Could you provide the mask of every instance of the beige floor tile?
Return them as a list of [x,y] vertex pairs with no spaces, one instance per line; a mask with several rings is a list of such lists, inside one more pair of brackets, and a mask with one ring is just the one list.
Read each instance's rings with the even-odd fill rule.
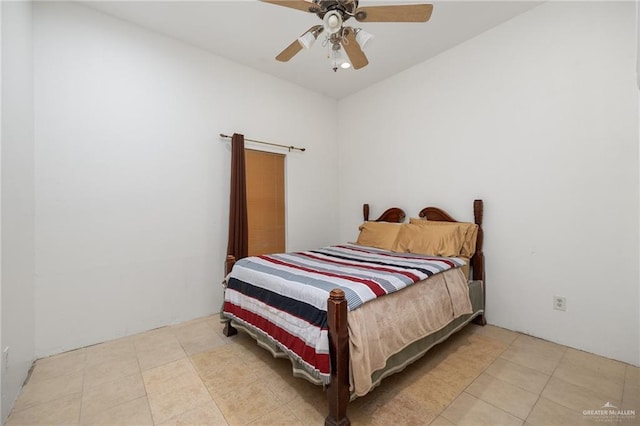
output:
[[626,365],[619,362],[608,359],[569,348],[558,366],[554,372],[553,376],[576,385],[588,388],[598,388],[609,399],[621,400],[624,386],[625,378]]
[[211,402],[198,406],[190,410],[173,417],[159,424],[161,426],[180,426],[203,425],[222,426],[227,424],[226,420],[218,408],[212,400]]
[[[456,398],[463,392],[467,385],[461,382],[457,384],[453,384],[431,374],[427,374],[426,376],[409,385],[398,394],[405,395],[417,401],[435,413],[440,413]],[[380,389],[384,390],[387,389],[383,387]]]
[[562,365],[557,368],[552,377],[588,389],[597,389],[599,394],[606,400],[612,400],[621,401],[624,387],[624,379],[614,379],[610,376],[597,376],[587,369],[582,367],[566,365]]
[[635,386],[639,386],[640,388],[640,367],[633,366],[631,365],[627,365],[626,368],[625,377],[626,383],[628,383]]
[[127,357],[123,359],[116,359],[102,363],[87,367],[85,371],[84,382],[85,389],[100,385],[121,378],[141,373],[140,372],[138,361],[136,357]]
[[170,327],[162,327],[132,336],[131,337],[137,352],[149,351],[155,349],[159,346],[162,346],[171,341],[177,341]]
[[23,388],[14,406],[14,411],[19,411],[41,404],[56,400],[66,396],[82,392],[83,386],[83,373],[81,372],[45,380],[30,382]]
[[197,381],[201,381],[194,367],[188,358],[184,358],[158,367],[143,371],[142,375],[147,393],[165,392],[167,388],[178,388],[182,384],[189,384],[183,382]]
[[466,351],[449,354],[445,360],[438,365],[449,364],[454,365],[464,370],[469,373],[473,373],[474,377],[491,365],[504,350],[503,348],[497,351],[479,351],[476,343],[474,348]]
[[602,390],[598,388],[589,388],[581,387],[557,378],[552,377],[540,396],[578,412],[585,410],[593,410],[600,409],[605,403],[609,402],[617,406],[621,406],[621,400],[611,398]]
[[635,410],[636,414],[635,421],[640,421],[640,398],[637,394],[633,396],[624,396],[621,404],[619,408],[622,410]]
[[148,402],[146,397],[142,397],[113,407],[90,416],[83,416],[82,425],[90,426],[94,425],[129,426],[152,426],[153,422]]
[[524,420],[526,419],[538,398],[538,394],[532,393],[521,388],[503,381],[485,373],[478,377],[465,391],[473,396],[497,407],[512,415]]
[[156,424],[164,422],[172,418],[194,409],[199,406],[206,404],[214,404],[203,383],[201,382],[194,382],[178,388],[169,388],[164,392],[149,393],[147,396],[153,419]]
[[19,411],[14,410],[10,415],[5,426],[10,426],[27,425],[31,426],[42,425],[75,425],[79,423],[81,400],[81,393],[75,393]]
[[496,407],[474,397],[465,392],[460,395],[441,415],[443,417],[459,426],[471,426],[522,425],[524,421],[509,414]]
[[540,371],[546,374],[552,374],[560,362],[565,351],[566,347],[524,335],[520,335],[507,350],[502,353],[500,357],[520,365]]
[[264,383],[258,377],[251,373],[247,373],[236,377],[231,376],[221,375],[214,377],[202,379],[207,389],[213,398],[223,397],[225,395],[239,387],[245,387],[257,383]]
[[199,375],[214,398],[228,392],[237,387],[247,386],[260,380],[271,376],[263,374],[256,374],[256,370],[250,367],[241,359],[237,355],[234,350],[222,347],[206,353],[195,355],[191,359]]
[[498,358],[489,366],[485,372],[512,385],[517,386],[528,391],[539,395],[549,380],[550,376],[536,370],[516,364],[501,358]]
[[624,386],[622,406],[623,409],[635,409],[638,414],[638,418],[640,418],[640,368],[630,365],[626,367],[625,385]]
[[627,369],[627,364],[617,361],[582,351],[571,348],[568,348],[565,353],[561,364],[572,364],[592,371],[598,375],[606,376],[617,379],[624,379]]
[[287,406],[297,419],[304,425],[322,425],[328,413],[326,398],[317,399],[313,399],[298,397],[292,401]]
[[519,335],[520,334],[506,329],[491,325],[482,326],[471,324],[466,328],[469,328],[474,334],[478,334],[492,338],[500,341],[510,346]]
[[174,338],[172,339],[168,339],[163,345],[153,345],[148,349],[137,351],[138,359],[141,370],[143,371],[181,359],[186,358],[186,354],[183,348],[177,340]]
[[[279,403],[274,394],[260,383],[256,382],[248,385],[237,388],[229,388],[228,391],[215,396],[215,402],[230,425],[243,425],[260,418],[270,413]],[[289,407],[296,404],[292,402]]]
[[132,338],[123,338],[85,348],[86,358],[86,362],[89,367],[105,363],[132,358],[135,358],[136,354]]
[[545,398],[540,398],[532,410],[527,419],[527,423],[536,426],[571,426],[594,425],[599,423],[594,423],[583,416],[581,412],[575,411],[549,400]]
[[282,404],[286,405],[297,397],[302,396],[307,397],[322,397],[322,387],[312,384],[304,379],[295,377],[290,374],[286,376],[282,376],[272,373],[261,379],[259,381],[264,386],[269,389]]
[[462,389],[470,384],[486,367],[490,362],[489,360],[476,362],[462,359],[453,359],[449,358],[430,371],[429,375],[440,379],[445,382]]
[[76,373],[83,372],[85,367],[86,359],[85,350],[80,349],[54,356],[40,359],[36,361],[35,366],[29,380],[34,382],[42,380],[46,380]]
[[265,371],[268,373],[278,373],[285,372],[289,375],[292,375],[291,361],[274,358],[270,353],[263,349],[260,349],[265,353],[261,353],[262,357],[258,357],[254,355],[247,355],[238,357],[238,362],[239,360],[247,371],[256,374],[263,375]]
[[456,426],[456,425],[445,418],[441,416],[438,416],[434,421],[429,424],[429,426]]
[[620,408],[626,410],[635,410],[638,416],[638,419],[640,419],[640,389],[635,386],[630,386],[625,388],[622,401]]
[[84,390],[82,400],[82,419],[84,422],[85,416],[88,418],[98,413],[130,401],[137,399],[146,395],[144,384],[140,372],[136,374],[91,387]]
[[229,342],[219,336],[209,322],[200,320],[198,321],[171,327],[175,336],[182,346],[185,352],[189,355],[193,355],[198,353],[205,352],[228,343]]
[[396,424],[401,425],[427,425],[437,417],[438,413],[429,409],[424,405],[406,395],[398,395],[377,406],[376,410],[371,417],[371,425],[377,425],[384,426]]
[[247,425],[251,426],[304,426],[309,423],[305,423],[296,417],[288,408],[284,407],[279,407],[272,411],[268,414],[260,418],[255,420]]
[[[350,402],[347,408],[347,415],[353,425],[368,425],[372,423],[375,413],[381,405],[390,400],[397,395],[394,393],[383,391],[381,387],[378,387],[366,395],[358,398]],[[328,405],[324,413],[325,417],[328,413]]]
[[477,334],[469,338],[472,343],[472,350],[470,351],[470,355],[475,357],[482,356],[488,356],[495,359],[499,356],[510,346],[502,341],[493,338]]
[[197,354],[190,357],[191,360],[199,375],[204,379],[217,377],[220,374],[235,366],[242,366],[246,365],[238,358],[234,345],[224,345],[226,346],[219,347],[207,352]]

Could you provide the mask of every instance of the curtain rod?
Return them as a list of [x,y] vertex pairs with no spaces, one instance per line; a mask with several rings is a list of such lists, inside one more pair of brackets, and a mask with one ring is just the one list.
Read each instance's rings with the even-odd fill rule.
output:
[[[287,148],[289,151],[294,150],[298,150],[303,152],[306,151],[306,148],[302,148],[293,146],[289,146],[267,142],[252,139],[246,138],[243,140],[261,144],[262,144],[279,147],[283,148]],[[220,133],[219,135],[221,138],[225,138],[230,139],[233,137],[231,136]]]

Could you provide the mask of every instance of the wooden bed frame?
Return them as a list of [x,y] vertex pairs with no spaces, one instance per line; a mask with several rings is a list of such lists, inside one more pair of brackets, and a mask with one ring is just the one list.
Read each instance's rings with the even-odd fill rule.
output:
[[[327,313],[331,372],[331,378],[327,390],[327,394],[329,413],[325,420],[325,426],[349,426],[350,422],[347,416],[347,406],[350,400],[349,387],[349,336],[347,318],[347,303],[344,292],[340,289],[333,289],[328,299]],[[470,261],[472,270],[472,280],[482,280],[483,292],[483,298],[486,298],[485,273],[484,269],[483,238],[482,222],[483,218],[483,200],[474,200],[473,206],[474,216],[474,223],[478,225],[478,231],[475,252]],[[420,211],[419,216],[424,219],[436,221],[458,222],[442,209],[435,207],[426,207]],[[396,207],[388,208],[376,221],[393,222],[402,223],[406,216],[403,210]],[[223,332],[228,337],[237,334],[237,330],[227,320]],[[229,255],[226,259],[225,267],[226,275],[230,273],[236,259]],[[477,324],[486,325],[484,312],[472,320]],[[363,209],[364,221],[369,221],[369,204],[364,204]]]

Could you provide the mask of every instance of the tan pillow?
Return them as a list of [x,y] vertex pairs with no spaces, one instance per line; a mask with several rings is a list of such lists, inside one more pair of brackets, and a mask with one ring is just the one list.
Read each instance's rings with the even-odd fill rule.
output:
[[431,221],[418,218],[410,218],[410,223],[422,226],[439,226],[459,228],[463,238],[463,242],[461,250],[458,255],[462,257],[469,258],[475,253],[478,227],[475,223],[462,222]]
[[397,239],[394,251],[405,252],[447,257],[455,257],[459,255],[464,241],[464,237],[460,228],[456,227],[426,226],[414,224],[403,224]]
[[397,223],[383,222],[365,222],[359,227],[360,233],[355,244],[388,250],[392,250],[395,244],[396,239],[401,228],[401,224]]

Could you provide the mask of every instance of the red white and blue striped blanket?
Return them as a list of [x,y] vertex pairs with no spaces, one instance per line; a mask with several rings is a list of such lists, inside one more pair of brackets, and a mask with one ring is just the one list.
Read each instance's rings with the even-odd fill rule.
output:
[[464,261],[457,258],[443,258],[405,253],[398,253],[350,244],[346,244],[309,251],[251,257],[238,260],[227,280],[225,294],[224,315],[246,325],[266,336],[280,348],[303,364],[306,370],[325,383],[329,382],[330,369],[327,318],[327,301],[330,291],[335,288],[341,288],[345,293],[349,310],[356,309],[366,302],[401,289],[443,271],[464,265]]

